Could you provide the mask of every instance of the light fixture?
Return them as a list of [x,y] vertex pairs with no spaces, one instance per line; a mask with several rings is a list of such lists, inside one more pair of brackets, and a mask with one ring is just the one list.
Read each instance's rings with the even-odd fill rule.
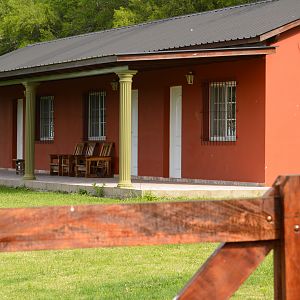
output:
[[113,91],[117,91],[118,89],[119,82],[115,79],[111,82],[111,86]]
[[192,85],[194,80],[194,76],[193,72],[190,71],[189,73],[185,75],[186,77],[187,83],[190,85]]

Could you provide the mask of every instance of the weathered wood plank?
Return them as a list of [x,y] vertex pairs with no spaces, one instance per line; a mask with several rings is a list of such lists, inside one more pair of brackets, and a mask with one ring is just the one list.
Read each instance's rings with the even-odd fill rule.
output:
[[266,199],[219,201],[198,201],[163,203],[76,206],[17,209],[0,209],[0,251],[11,251],[97,247],[117,246],[167,244],[210,242],[220,241],[224,242],[243,241],[272,240],[278,238],[278,234],[274,217],[274,199],[271,197]]
[[274,279],[274,300],[283,300],[283,294],[282,269],[281,261],[282,253],[282,241],[280,240],[276,240],[275,242],[274,240],[273,259]]
[[271,241],[265,241],[261,242],[228,243],[226,243],[219,247],[199,270],[178,296],[175,298],[179,300],[197,300],[199,299],[212,300],[219,299],[217,300],[229,299],[233,294],[248,277],[257,267],[262,261],[272,248],[273,244]]
[[263,49],[247,49],[247,48],[240,50],[226,49],[218,50],[220,49],[207,50],[201,49],[203,50],[179,51],[175,53],[167,52],[163,53],[163,52],[156,53],[130,54],[126,54],[118,55],[117,61],[121,62],[142,61],[164,60],[179,59],[194,59],[198,58],[219,57],[244,56],[249,55],[260,55],[273,54],[276,50],[270,47]]
[[283,300],[282,295],[283,297],[282,286],[282,258],[281,260],[282,254],[282,245],[283,239],[282,241],[283,236],[282,231],[283,226],[282,223],[282,202],[280,188],[280,183],[283,177],[279,177],[274,184],[272,190],[268,190],[270,191],[263,196],[268,197],[274,197],[276,205],[275,213],[275,217],[277,220],[277,224],[280,229],[280,235],[281,239],[274,241],[273,256],[274,281],[274,300]]
[[290,300],[298,300],[300,296],[300,223],[300,176],[288,176],[286,177],[282,177],[279,182],[281,190],[283,215],[282,221],[283,229],[283,239],[281,242],[282,247],[281,250],[281,269],[282,295],[281,299]]

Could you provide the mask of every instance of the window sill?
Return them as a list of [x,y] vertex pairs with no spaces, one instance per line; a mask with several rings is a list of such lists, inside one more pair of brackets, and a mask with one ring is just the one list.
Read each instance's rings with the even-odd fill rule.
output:
[[54,140],[36,140],[35,143],[38,144],[53,144],[54,142]]
[[202,140],[201,143],[205,145],[222,145],[226,146],[226,145],[230,146],[231,145],[235,145],[237,143],[237,139],[233,140]]
[[90,142],[95,141],[97,142],[106,141],[106,136],[101,136],[103,137],[88,137],[88,141],[92,141]]
[[236,138],[226,138],[219,137],[215,138],[211,138],[210,137],[209,142],[226,142],[224,143],[231,142],[236,142]]

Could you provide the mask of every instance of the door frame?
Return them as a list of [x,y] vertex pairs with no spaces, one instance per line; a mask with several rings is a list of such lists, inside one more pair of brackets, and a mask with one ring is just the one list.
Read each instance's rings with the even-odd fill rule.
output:
[[[170,89],[170,119],[169,142],[169,178],[182,178],[182,86],[171,86]],[[179,107],[177,106],[178,111],[174,105],[177,97],[179,97]],[[177,165],[176,162],[180,162]],[[176,129],[178,131],[176,134]]]
[[[131,127],[132,125],[131,132],[131,175],[136,176],[138,176],[138,134],[139,128],[138,123],[139,125],[138,118],[139,120],[138,107],[139,107],[138,102],[138,91],[139,90],[136,89],[132,90],[132,94],[131,113],[132,122]],[[133,136],[133,130],[136,129],[136,142]],[[135,104],[136,106],[135,112],[136,112],[135,116],[133,116],[133,110]],[[136,145],[136,147],[133,146]],[[136,165],[136,167],[133,166]]]
[[17,106],[16,113],[16,158],[19,159],[23,159],[24,157],[24,143],[23,145],[24,139],[24,101],[21,97],[20,99],[17,99],[17,103],[16,108]]

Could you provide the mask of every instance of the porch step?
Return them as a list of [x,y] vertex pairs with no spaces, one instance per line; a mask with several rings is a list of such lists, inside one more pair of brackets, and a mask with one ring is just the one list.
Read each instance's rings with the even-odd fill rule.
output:
[[205,199],[250,198],[262,196],[269,188],[268,187],[246,186],[203,185],[197,184],[168,183],[164,182],[154,182],[134,181],[132,189],[121,189],[117,187],[117,179],[113,178],[84,178],[64,177],[44,175],[37,175],[37,180],[29,181],[24,181],[22,177],[18,176],[13,172],[0,170],[0,185],[12,187],[17,187],[22,186],[36,190],[55,191],[74,193],[84,190],[91,194],[95,194],[96,190],[94,184],[103,188],[104,196],[110,198],[121,198],[144,197],[148,198],[155,197],[174,198]]

